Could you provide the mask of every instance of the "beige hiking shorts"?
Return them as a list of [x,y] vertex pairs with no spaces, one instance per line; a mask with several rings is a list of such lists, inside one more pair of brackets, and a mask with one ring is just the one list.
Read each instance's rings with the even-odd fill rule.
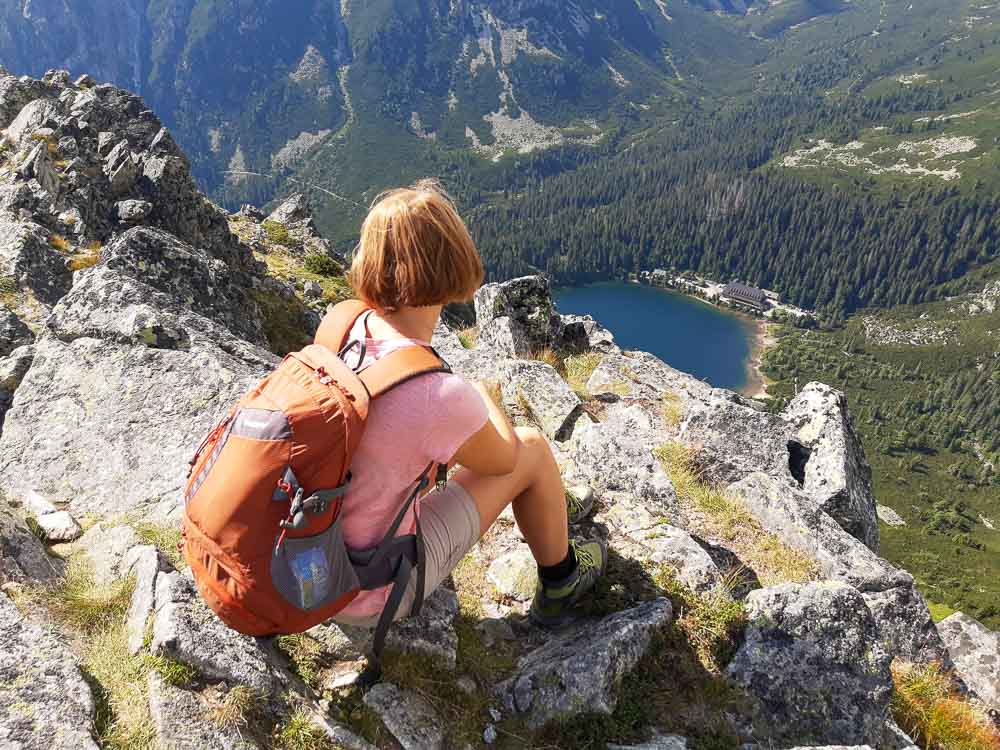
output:
[[[449,481],[441,491],[433,491],[422,499],[420,517],[425,549],[425,597],[430,595],[452,571],[480,538],[480,517],[476,504],[467,490],[455,481]],[[415,571],[411,576],[395,618],[399,620],[409,615],[415,597],[417,577]],[[339,614],[333,618],[335,622],[352,626],[372,628],[377,624],[378,616],[360,618]]]

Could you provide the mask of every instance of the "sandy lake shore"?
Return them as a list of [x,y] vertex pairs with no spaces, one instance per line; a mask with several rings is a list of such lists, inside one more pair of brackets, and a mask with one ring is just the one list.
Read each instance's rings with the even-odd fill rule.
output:
[[747,362],[747,378],[746,383],[740,391],[743,395],[755,398],[768,398],[766,378],[761,370],[763,356],[765,352],[776,344],[777,340],[774,334],[775,324],[761,319],[753,319],[754,332],[751,347],[751,355]]

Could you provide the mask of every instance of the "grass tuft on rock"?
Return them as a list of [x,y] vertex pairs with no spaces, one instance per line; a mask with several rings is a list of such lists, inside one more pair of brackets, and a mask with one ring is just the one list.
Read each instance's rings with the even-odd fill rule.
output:
[[337,261],[328,255],[320,253],[313,253],[305,257],[303,263],[305,269],[311,273],[321,276],[327,277],[331,277],[339,275],[343,273],[343,268]]
[[474,349],[478,342],[479,332],[477,327],[473,326],[457,332],[457,336],[462,346],[466,349]]
[[198,680],[199,675],[196,669],[187,664],[166,656],[146,654],[144,658],[149,669],[157,673],[164,682],[174,687],[183,688],[190,686]]
[[589,352],[566,357],[563,362],[565,379],[571,388],[581,399],[585,400],[591,397],[586,385],[591,376],[603,359],[603,355],[595,352]]
[[768,586],[789,582],[805,582],[819,579],[819,572],[816,563],[810,556],[789,547],[774,535],[766,531],[738,498],[731,497],[721,489],[706,481],[696,465],[692,450],[678,443],[671,442],[659,446],[654,453],[673,483],[680,501],[697,512],[700,516],[695,522],[703,533],[720,539],[755,572],[762,585]]
[[59,623],[89,635],[105,631],[117,624],[122,622],[130,604],[134,587],[134,579],[130,578],[109,583],[99,583],[95,581],[91,564],[82,555],[74,555],[68,560],[64,579],[53,588],[33,590],[28,596],[36,603],[44,607]]
[[131,520],[127,523],[134,529],[143,543],[154,546],[167,561],[177,570],[184,570],[187,565],[180,548],[182,540],[182,534],[180,526],[159,524],[146,520]]
[[219,728],[239,731],[258,723],[263,717],[266,707],[266,700],[259,692],[247,686],[239,685],[229,690],[218,706],[213,709],[212,720]]
[[1000,750],[1000,735],[983,712],[959,696],[952,685],[951,675],[938,664],[923,665],[895,664],[892,669],[895,689],[892,701],[892,712],[898,724],[925,750]]
[[550,346],[545,348],[531,352],[524,357],[524,359],[539,361],[549,365],[555,369],[561,375],[565,375],[564,357]]
[[68,266],[69,270],[73,272],[92,267],[99,263],[103,246],[99,241],[95,241],[88,244],[72,255]]
[[663,394],[661,401],[661,411],[664,419],[668,425],[675,428],[679,427],[684,418],[684,408],[679,396],[675,393],[669,391]]
[[275,729],[272,739],[272,750],[342,750],[326,734],[323,730],[314,724],[308,713],[304,710],[298,710],[285,723]]
[[318,688],[318,682],[324,663],[322,645],[312,637],[304,633],[299,634],[281,635],[275,640],[275,646],[290,662],[294,671],[305,683],[314,688]]
[[292,237],[287,227],[282,223],[271,220],[265,220],[262,225],[269,243],[280,245],[287,247],[292,247],[296,245],[295,241]]
[[48,241],[50,246],[62,253],[67,254],[70,252],[72,246],[69,240],[61,234],[53,233],[49,235]]

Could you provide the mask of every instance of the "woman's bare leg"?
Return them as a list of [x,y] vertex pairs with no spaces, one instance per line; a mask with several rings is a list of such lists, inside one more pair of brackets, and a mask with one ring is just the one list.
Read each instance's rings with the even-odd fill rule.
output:
[[566,558],[568,547],[568,533],[567,510],[561,475],[546,438],[536,428],[518,427],[516,431],[521,442],[521,447],[514,470],[506,475],[491,477],[479,476],[466,469],[461,469],[454,479],[468,491],[476,503],[481,521],[481,534],[485,534],[508,504],[512,504],[516,521],[538,564],[542,566],[556,565]]

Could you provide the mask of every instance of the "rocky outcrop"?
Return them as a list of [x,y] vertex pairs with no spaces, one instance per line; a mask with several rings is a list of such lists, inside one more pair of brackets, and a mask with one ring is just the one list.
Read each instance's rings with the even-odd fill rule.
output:
[[1000,634],[991,631],[976,620],[960,612],[956,612],[937,624],[938,631],[949,652],[956,671],[971,694],[989,708],[1000,713]]
[[805,585],[792,584],[751,592],[746,601],[749,622],[744,643],[728,668],[728,675],[756,699],[758,730],[774,742],[790,744],[807,738],[819,744],[861,744],[884,736],[892,685],[888,654],[877,645],[875,623],[858,591],[845,584],[826,583]]
[[269,664],[268,656],[255,639],[239,634],[225,626],[202,602],[191,580],[176,571],[157,576],[155,587],[156,610],[153,623],[151,652],[174,658],[197,669],[199,673],[209,678],[247,686],[265,696],[270,695],[276,684],[276,678]]
[[806,493],[784,481],[758,472],[728,487],[729,494],[739,498],[765,528],[791,547],[808,555],[816,561],[824,579],[846,582],[861,594],[875,619],[882,646],[887,653],[914,661],[947,660],[947,653],[935,629],[925,601],[917,590],[910,574],[891,565],[849,534]]
[[157,747],[163,750],[258,750],[259,746],[242,736],[238,727],[225,727],[212,720],[212,708],[196,693],[173,686],[166,682],[155,672],[151,672],[147,679],[150,713],[155,731]]
[[54,582],[59,579],[63,569],[63,563],[61,559],[49,556],[39,539],[31,532],[23,520],[9,505],[0,493],[0,585],[12,582],[22,584],[45,584]]
[[410,691],[405,691],[390,683],[380,683],[367,692],[364,698],[365,704],[379,716],[403,750],[444,750],[444,729],[441,718],[430,704],[420,696]]
[[3,746],[28,750],[97,750],[98,746],[91,737],[90,728],[95,712],[95,703],[89,686],[67,646],[50,628],[26,619],[8,597],[0,593],[0,689],[0,740]]
[[[597,622],[582,625],[573,631],[550,639],[545,644],[522,659],[517,666],[515,676],[496,687],[507,709],[523,717],[529,726],[539,727],[554,719],[566,719],[583,712],[612,713],[617,700],[616,689],[624,675],[630,671],[644,654],[655,631],[668,625],[673,615],[669,600],[659,599],[607,617]],[[585,631],[586,649],[580,646]]]
[[844,394],[820,383],[810,383],[796,396],[783,413],[784,420],[792,423],[796,430],[794,440],[788,447],[804,466],[800,471],[803,490],[819,502],[821,508],[849,533],[874,551],[878,552],[879,538],[876,506],[872,490],[871,472],[859,438],[853,428]]
[[582,410],[581,401],[554,368],[544,362],[517,360],[511,360],[501,367],[501,386],[504,400],[527,411],[531,418],[551,440],[565,440]]

